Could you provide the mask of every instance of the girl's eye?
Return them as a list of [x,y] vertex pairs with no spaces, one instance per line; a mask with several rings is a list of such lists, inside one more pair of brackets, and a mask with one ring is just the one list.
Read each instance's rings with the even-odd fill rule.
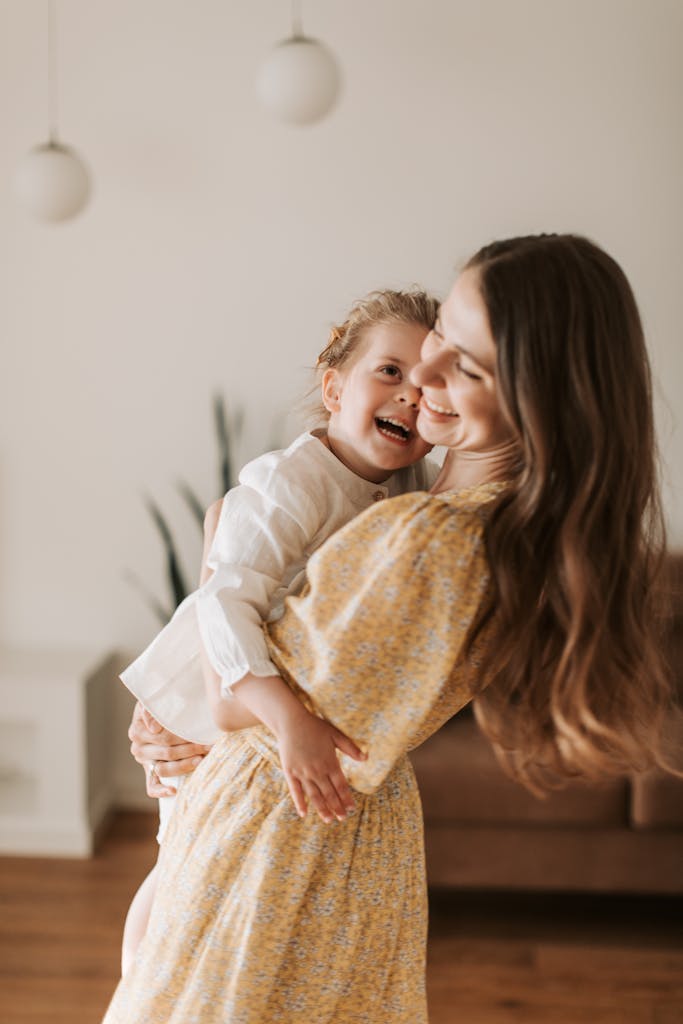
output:
[[401,371],[397,366],[393,365],[387,365],[380,368],[380,374],[386,375],[394,377],[396,376],[400,376]]

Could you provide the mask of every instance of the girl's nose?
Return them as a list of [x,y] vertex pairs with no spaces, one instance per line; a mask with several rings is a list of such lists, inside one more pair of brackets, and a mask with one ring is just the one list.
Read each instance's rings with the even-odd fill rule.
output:
[[410,379],[405,379],[396,396],[397,401],[404,403],[416,408],[419,404],[421,393],[419,388],[412,381],[412,374]]

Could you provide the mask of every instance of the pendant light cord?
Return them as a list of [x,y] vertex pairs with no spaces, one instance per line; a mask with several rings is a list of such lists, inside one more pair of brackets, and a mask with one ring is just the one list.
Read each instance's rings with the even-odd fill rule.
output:
[[300,0],[291,0],[292,39],[304,39],[303,32],[301,12],[301,5]]
[[55,36],[55,26],[56,22],[55,11],[55,0],[47,0],[47,20],[48,24],[47,41],[48,101],[48,132],[49,142],[52,146],[57,143],[58,134],[57,127],[58,102],[57,95],[57,66]]

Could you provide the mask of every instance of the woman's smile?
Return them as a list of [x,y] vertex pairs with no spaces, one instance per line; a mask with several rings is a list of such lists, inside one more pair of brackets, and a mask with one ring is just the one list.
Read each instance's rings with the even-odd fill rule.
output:
[[512,431],[504,416],[498,396],[496,380],[496,346],[490,328],[486,307],[480,293],[478,275],[474,270],[465,270],[457,280],[439,312],[436,323],[423,343],[420,361],[411,374],[412,383],[422,391],[417,428],[427,442],[464,452],[489,452],[512,440]]
[[423,394],[421,402],[421,409],[425,406],[430,412],[445,416],[454,417],[458,416],[458,413],[451,409],[448,409],[431,400],[425,395]]

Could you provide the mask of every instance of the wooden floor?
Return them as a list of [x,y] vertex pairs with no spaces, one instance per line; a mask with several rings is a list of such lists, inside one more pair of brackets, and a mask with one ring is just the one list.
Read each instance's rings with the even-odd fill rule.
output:
[[[429,977],[431,1024],[683,1024],[683,901],[662,900],[465,894],[434,894],[432,900]],[[0,1021],[4,1024],[98,1024],[118,977],[121,930],[129,898],[155,858],[153,815],[121,814],[97,856],[89,861],[0,858]]]

